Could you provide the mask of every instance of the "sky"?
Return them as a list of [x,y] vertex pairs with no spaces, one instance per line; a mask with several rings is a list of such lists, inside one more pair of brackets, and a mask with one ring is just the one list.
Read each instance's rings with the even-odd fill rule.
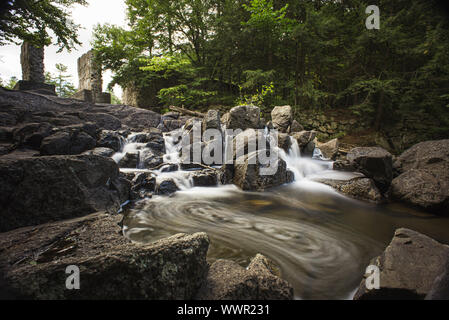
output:
[[[45,48],[45,71],[56,73],[55,63],[62,63],[68,67],[68,74],[72,75],[71,81],[78,88],[77,60],[81,55],[89,51],[91,47],[92,32],[95,25],[99,23],[101,24],[108,23],[125,26],[126,8],[125,4],[123,0],[88,0],[89,5],[85,7],[78,5],[72,7],[71,11],[74,22],[82,27],[78,32],[82,45],[78,46],[69,53],[65,50],[57,54],[58,46],[49,46]],[[21,80],[22,75],[20,61],[20,46],[15,45],[0,46],[0,77],[5,81],[14,76]],[[111,80],[112,75],[110,71],[103,72],[103,89],[105,90],[108,84]],[[121,97],[122,91],[120,87],[116,86],[113,92],[119,97]]]

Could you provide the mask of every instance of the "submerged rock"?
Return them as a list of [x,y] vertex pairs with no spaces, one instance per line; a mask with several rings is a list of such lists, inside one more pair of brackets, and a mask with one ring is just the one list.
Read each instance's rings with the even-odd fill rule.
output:
[[372,265],[376,265],[380,270],[380,289],[367,290],[364,278],[354,298],[357,300],[378,299],[393,299],[397,300],[404,299],[423,299],[428,294],[432,287],[436,278],[443,272],[447,258],[449,257],[449,246],[441,244],[434,240],[424,235],[412,230],[402,228],[397,230],[391,242],[382,254],[371,262]]
[[82,155],[78,156],[58,156],[16,159],[8,159],[0,160],[0,202],[2,209],[0,216],[0,231],[2,232],[21,227],[86,215],[101,210],[108,210],[115,212],[119,209],[121,201],[118,191],[111,183],[119,177],[119,171],[117,165],[112,159],[93,155]]
[[383,192],[386,192],[391,183],[393,177],[392,160],[392,155],[387,151],[379,147],[359,147],[351,150],[347,155],[347,159],[353,167],[368,177],[374,180],[379,189]]
[[199,300],[293,300],[293,288],[285,281],[279,278],[279,274],[276,269],[272,261],[260,254],[258,254],[251,262],[246,270],[235,262],[224,260],[218,260],[210,266],[206,281],[195,298]]
[[[145,245],[132,243],[123,236],[119,223],[122,216],[110,216],[103,213],[98,213],[85,217],[72,220],[24,228],[0,234],[0,268],[4,277],[1,289],[2,297],[8,294],[7,298],[31,299],[192,299],[202,284],[208,269],[206,258],[209,242],[208,236],[204,233],[197,233],[192,235],[180,234]],[[66,279],[71,274],[66,274],[66,268],[71,265],[78,266],[80,273],[80,290],[66,290]]]

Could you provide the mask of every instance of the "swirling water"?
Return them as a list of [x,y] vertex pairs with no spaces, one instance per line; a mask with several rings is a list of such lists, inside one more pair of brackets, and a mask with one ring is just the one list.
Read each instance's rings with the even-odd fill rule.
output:
[[397,205],[375,205],[350,199],[338,193],[328,186],[312,181],[313,177],[338,175],[339,179],[348,174],[337,173],[330,170],[329,162],[301,158],[294,152],[290,152],[287,166],[295,172],[296,182],[264,192],[244,192],[231,185],[203,188],[184,188],[170,197],[158,196],[140,201],[128,210],[124,222],[124,234],[132,240],[139,242],[149,242],[178,233],[206,232],[212,240],[207,257],[210,262],[221,258],[233,260],[245,267],[256,253],[261,253],[274,260],[281,269],[282,277],[292,284],[297,299],[350,299],[358,285],[370,260],[381,253],[391,239],[395,229],[405,227],[419,231],[445,243],[449,242],[449,219],[441,218]]

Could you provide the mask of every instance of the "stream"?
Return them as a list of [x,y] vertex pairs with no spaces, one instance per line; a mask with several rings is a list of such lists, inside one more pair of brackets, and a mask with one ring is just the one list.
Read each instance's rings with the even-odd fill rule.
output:
[[[211,241],[207,258],[210,263],[218,259],[230,259],[246,267],[257,252],[270,258],[280,267],[283,278],[293,286],[296,299],[351,299],[355,292],[371,259],[379,255],[389,243],[396,229],[402,227],[409,228],[425,234],[443,243],[449,243],[449,220],[394,203],[377,205],[352,199],[340,194],[330,187],[312,180],[320,178],[350,179],[358,174],[333,171],[331,161],[319,159],[320,154],[318,148],[314,159],[301,157],[297,144],[293,143],[288,153],[280,150],[280,155],[286,162],[288,168],[295,173],[295,182],[262,192],[245,192],[233,185],[219,185],[215,187],[193,187],[188,171],[162,172],[164,170],[153,171],[158,177],[172,177],[181,190],[170,196],[156,196],[138,201],[125,211],[124,235],[133,241],[147,243],[179,233],[207,232]],[[165,134],[166,154],[163,161],[170,164],[179,160],[178,149],[170,134]],[[122,171],[141,171],[146,169],[122,169]],[[125,150],[136,146],[124,144]],[[113,158],[118,161],[120,154],[116,154]]]

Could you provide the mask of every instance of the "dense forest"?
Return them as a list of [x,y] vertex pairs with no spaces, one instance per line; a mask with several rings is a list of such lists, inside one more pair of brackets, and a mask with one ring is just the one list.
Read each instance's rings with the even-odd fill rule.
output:
[[[346,1],[296,0],[185,0],[177,1],[155,0],[126,0],[129,28],[122,28],[112,25],[99,25],[95,31],[93,43],[98,59],[116,75],[111,85],[132,86],[139,88],[157,88],[160,106],[177,105],[195,109],[202,109],[212,105],[227,106],[250,102],[259,106],[267,113],[276,105],[293,105],[296,113],[305,109],[322,110],[341,108],[369,119],[376,130],[408,113],[426,113],[441,120],[441,127],[431,129],[442,135],[448,135],[449,120],[449,19],[442,7],[435,1],[420,0],[374,1],[350,0]],[[366,11],[367,5],[377,4],[380,9],[380,29],[367,29],[365,22],[369,15]]]

